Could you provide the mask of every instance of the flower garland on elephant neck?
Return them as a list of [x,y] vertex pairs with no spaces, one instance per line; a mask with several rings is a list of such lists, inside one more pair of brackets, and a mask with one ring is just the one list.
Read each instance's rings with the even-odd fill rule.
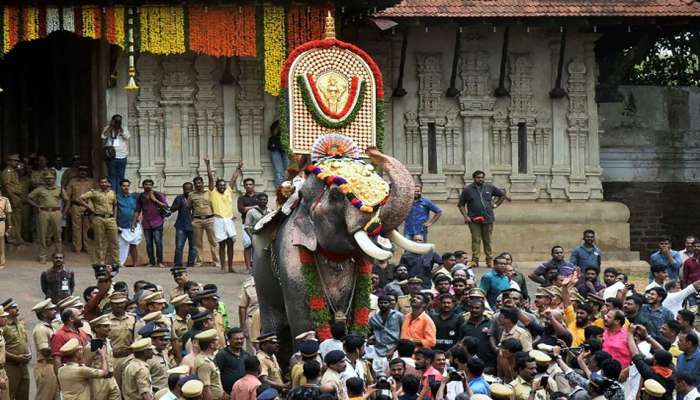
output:
[[[299,254],[310,313],[311,320],[318,337],[321,341],[332,337],[330,327],[332,317],[317,268],[313,252],[299,246]],[[367,336],[368,331],[371,284],[371,274],[372,264],[363,257],[356,263],[357,273],[351,308],[351,314],[347,316],[351,322],[349,326],[350,330]]]

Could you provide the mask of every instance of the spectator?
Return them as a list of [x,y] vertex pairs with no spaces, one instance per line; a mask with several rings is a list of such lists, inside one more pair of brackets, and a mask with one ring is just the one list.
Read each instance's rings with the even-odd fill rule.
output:
[[434,322],[425,311],[426,306],[428,303],[427,295],[421,293],[411,295],[411,313],[405,315],[401,330],[401,339],[409,339],[413,341],[418,345],[427,348],[433,348],[436,343],[436,328]]
[[460,336],[474,338],[478,343],[476,355],[485,362],[487,368],[494,369],[496,365],[496,355],[490,346],[489,339],[491,320],[484,314],[485,308],[483,301],[479,299],[471,299],[468,303],[468,308],[469,316],[460,329]]
[[[464,222],[468,225],[471,237],[471,242],[472,258],[469,263],[474,267],[478,267],[482,240],[487,266],[492,267],[491,237],[495,220],[495,215],[493,209],[501,205],[506,198],[506,192],[489,183],[484,183],[485,172],[477,170],[472,174],[473,182],[465,187],[460,195],[458,207],[464,218]],[[496,200],[495,204],[492,203],[495,196]]]
[[396,297],[403,296],[404,292],[401,285],[405,285],[408,278],[408,267],[404,265],[399,265],[395,268],[393,276],[393,280],[384,286],[384,291],[388,294],[392,294]]
[[645,296],[647,304],[642,305],[640,312],[643,318],[649,321],[649,325],[647,327],[653,336],[657,336],[662,325],[667,321],[675,319],[673,313],[661,305],[667,296],[665,289],[661,287],[654,287],[646,291]]
[[364,390],[365,386],[363,380],[359,378],[355,377],[350,377],[352,378],[347,379],[345,383],[348,395],[351,400],[360,400],[364,398],[365,392]]
[[[130,254],[133,267],[139,265],[138,246],[142,238],[141,226],[136,227],[133,222],[137,205],[138,193],[130,193],[130,181],[127,179],[122,179],[119,183],[120,189],[116,191],[116,217],[117,227],[119,231],[119,261],[120,265],[124,265]],[[101,263],[104,260],[97,260]]]
[[436,344],[435,349],[439,350],[446,351],[453,347],[460,338],[460,328],[464,322],[462,315],[455,312],[455,297],[449,293],[442,293],[439,297],[440,308],[438,313],[431,314],[431,316],[436,328]]
[[228,330],[226,334],[228,346],[221,349],[217,352],[214,361],[219,369],[223,388],[226,393],[230,393],[235,383],[246,375],[245,360],[254,356],[244,350],[245,336],[243,330],[237,327]]
[[679,349],[682,353],[678,356],[677,364],[677,370],[689,373],[694,378],[692,383],[695,388],[700,389],[700,349],[698,349],[698,336],[693,332],[678,334],[678,345]]
[[[499,255],[505,258],[509,267],[512,267],[513,272],[510,277],[511,281],[517,283],[519,289],[524,297],[529,297],[527,285],[527,281],[523,273],[518,270],[517,265],[514,264],[514,260],[510,252],[504,252]],[[510,271],[510,268],[507,270]]]
[[382,371],[386,368],[388,361],[388,356],[394,352],[401,336],[401,327],[403,323],[404,315],[392,307],[391,308],[393,295],[384,294],[378,298],[379,312],[374,314],[370,319],[369,324],[369,328],[374,339],[374,347],[376,354],[373,365],[375,371]]
[[536,360],[525,353],[518,353],[516,356],[516,369],[518,374],[517,378],[510,383],[515,392],[514,400],[529,400],[531,392],[535,391],[535,398],[542,399],[549,398],[545,391],[548,389],[541,387],[541,380],[535,380],[534,378],[537,372]]
[[292,389],[288,395],[286,400],[303,400],[316,399],[320,394],[320,383],[321,365],[316,361],[312,360],[303,362],[303,375],[305,382],[299,386]]
[[40,280],[41,285],[41,289],[46,298],[50,298],[54,304],[72,295],[75,287],[75,277],[72,271],[65,269],[64,262],[64,257],[63,253],[53,253],[53,264],[51,268],[42,272]]
[[135,228],[139,219],[142,220],[143,230],[146,241],[146,247],[150,266],[164,268],[163,251],[163,227],[165,220],[162,214],[163,210],[167,210],[168,205],[165,193],[163,193],[153,190],[154,182],[150,179],[146,179],[142,182],[143,192],[138,197],[131,227]]
[[683,304],[687,298],[690,305],[690,300],[695,298],[694,297],[700,287],[700,280],[692,282],[682,290],[681,289],[677,281],[670,280],[666,283],[664,287],[667,291],[667,295],[662,304],[666,308],[675,316],[683,308]]
[[675,383],[675,388],[678,395],[678,399],[683,400],[696,400],[700,397],[700,393],[696,387],[694,383],[696,379],[694,375],[690,372],[680,370],[674,375]]
[[497,296],[504,290],[508,289],[510,286],[509,279],[505,274],[507,266],[507,262],[505,258],[501,257],[496,257],[495,261],[494,269],[485,273],[481,278],[480,287],[485,293],[487,301],[491,305],[495,305]]
[[[679,279],[680,268],[682,263],[682,257],[680,253],[671,249],[671,244],[670,239],[666,237],[662,237],[659,241],[659,250],[652,254],[650,258],[650,263],[652,267],[657,266],[661,266],[665,269],[667,274],[670,279],[677,280]],[[650,275],[650,281],[653,279]]]
[[347,328],[344,322],[336,322],[331,325],[331,333],[332,337],[321,342],[319,349],[322,358],[325,359],[325,357],[330,351],[337,350],[342,350],[343,346],[343,342],[342,341],[347,334]]
[[666,267],[662,265],[657,265],[650,266],[650,271],[652,279],[648,286],[645,288],[645,292],[650,289],[654,287],[659,287],[663,288],[669,276]]
[[667,390],[662,399],[670,400],[675,386],[673,379],[673,357],[670,352],[663,350],[658,350],[653,353],[653,358],[652,365],[649,365],[645,359],[644,355],[640,353],[635,337],[635,333],[639,334],[640,340],[647,340],[648,335],[645,330],[640,330],[634,324],[628,332],[628,343],[630,355],[632,356],[632,361],[639,372],[641,378],[645,380],[652,379],[660,383]]
[[192,223],[192,217],[189,208],[189,195],[193,190],[193,183],[187,182],[182,185],[183,193],[177,196],[173,202],[170,208],[172,212],[179,212],[175,224],[176,233],[175,254],[174,259],[175,267],[183,266],[183,254],[185,243],[187,243],[189,248],[186,267],[192,267],[197,257],[196,247],[194,245],[194,241]]
[[605,330],[603,334],[603,350],[608,353],[622,365],[626,366],[630,364],[631,358],[630,350],[627,341],[627,330],[623,326],[625,322],[625,314],[619,310],[611,310],[606,313],[604,320],[605,324]]
[[694,328],[695,314],[689,310],[683,309],[677,313],[676,319],[679,323],[681,327],[681,332],[685,333],[694,332],[698,334]]
[[485,380],[482,375],[485,368],[484,361],[477,357],[471,357],[467,362],[467,383],[472,393],[477,394],[490,395],[490,391],[488,383]]
[[623,304],[623,310],[627,320],[631,324],[643,325],[649,329],[650,323],[647,315],[641,313],[642,306],[646,303],[644,298],[640,295],[635,293],[631,295],[626,298]]
[[[400,339],[397,345],[398,358],[403,361],[406,365],[406,373],[411,373],[415,372],[415,362],[413,358],[413,355],[417,346],[415,342],[411,340],[407,339]],[[413,375],[419,376],[418,372]]]
[[583,232],[583,243],[572,250],[570,257],[570,263],[581,268],[581,270],[585,271],[589,268],[594,268],[598,274],[600,271],[602,260],[602,252],[595,243],[595,231],[588,229]]
[[573,314],[573,307],[565,309],[565,316],[569,332],[570,332],[573,339],[571,344],[573,347],[577,347],[585,342],[585,330],[590,324],[591,317],[595,315],[592,311],[591,307],[588,303],[578,304]]
[[585,268],[584,276],[582,276],[576,286],[577,291],[581,296],[586,297],[591,293],[595,294],[605,289],[605,287],[600,283],[598,279],[599,275],[599,269],[590,266]]
[[572,275],[575,269],[575,266],[565,260],[564,249],[558,245],[551,248],[551,260],[541,264],[531,273],[527,276],[533,281],[541,285],[552,285],[551,277],[547,278],[546,271],[556,269],[557,271],[557,275],[568,276]]
[[419,378],[415,376],[411,375],[405,375],[401,382],[401,389],[403,393],[402,395],[398,396],[398,400],[417,400],[421,382]]
[[233,384],[231,392],[231,399],[242,400],[257,400],[257,390],[261,385],[259,378],[261,367],[259,360],[255,357],[248,357],[243,361],[244,367],[245,375]]
[[[431,278],[434,267],[442,264],[442,258],[434,250],[426,254],[418,254],[407,251],[400,257],[400,264],[407,266],[409,276],[419,276],[423,281],[423,288],[429,289],[431,285]],[[424,242],[423,236],[419,234],[412,236],[413,241],[420,243]]]
[[363,359],[365,341],[363,336],[351,332],[344,340],[343,348],[346,356],[345,360],[346,368],[341,374],[341,378],[345,382],[352,378],[358,378],[369,385],[373,383],[372,370],[369,363]]
[[443,378],[442,374],[433,367],[432,364],[436,353],[428,347],[423,347],[418,350],[415,355],[416,369],[421,372],[421,385],[420,398],[423,399],[427,397],[432,400],[435,399],[431,389],[436,382],[441,382]]
[[700,241],[695,240],[693,244],[693,251],[686,253],[685,261],[683,263],[682,279],[681,282],[682,286],[685,287],[700,279]]
[[[405,361],[400,358],[393,358],[389,363],[389,368],[388,366],[389,373],[392,383],[396,385],[397,389],[401,389],[401,383],[403,378],[406,374],[407,368]],[[375,370],[379,376],[381,371]]]
[[289,159],[281,142],[281,132],[278,119],[270,125],[270,136],[267,143],[267,148],[270,153],[272,161],[274,176],[274,182],[276,188],[284,182]]
[[617,278],[620,276],[620,275],[616,269],[610,267],[605,269],[604,274],[604,280],[605,288],[602,297],[605,299],[618,296],[618,292],[624,288],[626,282]]
[[684,248],[678,252],[681,256],[681,260],[683,264],[688,258],[693,256],[695,250],[694,249],[694,243],[698,240],[693,236],[692,235],[686,237],[684,243]]
[[[428,228],[438,221],[442,214],[442,210],[429,199],[422,196],[422,186],[416,185],[414,189],[414,200],[409,214],[404,222],[404,235],[408,238],[412,238],[416,235],[421,235],[426,242],[428,239]],[[433,215],[431,219],[430,215],[431,211]]]
[[380,287],[384,288],[388,284],[394,279],[394,272],[396,268],[395,264],[389,262],[389,260],[374,260],[372,269],[372,273],[379,275],[379,283]]

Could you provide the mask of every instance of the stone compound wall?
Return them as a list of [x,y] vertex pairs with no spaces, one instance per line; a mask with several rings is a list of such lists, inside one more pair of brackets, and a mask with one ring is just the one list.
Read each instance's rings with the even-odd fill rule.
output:
[[656,248],[659,236],[670,235],[675,248],[681,248],[687,235],[700,235],[700,183],[700,88],[672,88],[633,86],[624,86],[619,89],[624,95],[624,102],[599,104],[599,111],[601,118],[601,163],[603,167],[603,184],[605,200],[618,201],[627,205],[630,210],[630,233],[632,250],[639,251],[643,259],[648,259],[649,254]]

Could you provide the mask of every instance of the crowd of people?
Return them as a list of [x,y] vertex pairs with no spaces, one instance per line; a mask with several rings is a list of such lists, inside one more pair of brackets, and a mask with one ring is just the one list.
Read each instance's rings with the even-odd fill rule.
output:
[[[0,400],[27,400],[30,392],[29,365],[33,361],[36,399],[117,399],[350,400],[371,398],[377,400],[509,399],[514,400],[581,399],[664,399],[697,400],[700,396],[700,354],[695,319],[700,278],[700,240],[688,236],[683,250],[675,251],[666,237],[650,259],[649,285],[637,289],[623,272],[604,266],[604,258],[593,230],[583,231],[582,243],[567,254],[563,246],[553,246],[550,258],[525,277],[510,253],[493,254],[491,244],[496,208],[507,199],[504,191],[484,181],[484,172],[476,171],[460,196],[458,207],[471,234],[471,251],[419,254],[404,252],[397,263],[376,260],[372,268],[371,311],[367,335],[350,330],[343,320],[331,324],[331,337],[321,341],[314,330],[295,337],[292,356],[287,360],[275,332],[261,332],[256,287],[251,277],[242,285],[236,327],[215,284],[191,281],[189,269],[198,266],[205,233],[215,262],[233,272],[233,243],[237,235],[233,221],[237,210],[247,228],[268,214],[267,196],[255,191],[255,181],[246,177],[238,200],[236,183],[242,172],[240,164],[229,180],[216,178],[206,157],[208,191],[201,176],[183,185],[183,192],[169,204],[166,195],[153,189],[154,181],[143,180],[141,193],[131,193],[128,179],[119,180],[117,192],[107,176],[93,182],[78,157],[71,168],[64,170],[59,159],[52,169],[43,155],[29,161],[12,154],[2,175],[2,188],[7,197],[0,197],[0,228],[7,228],[11,245],[34,239],[39,245],[42,263],[53,245],[52,266],[41,274],[40,281],[45,298],[31,309],[39,322],[29,335],[18,305],[11,297],[0,305]],[[142,279],[130,284],[116,279],[128,258],[137,263],[136,244],[145,236],[150,266],[163,267],[163,224],[170,213],[176,213],[176,250],[171,291]],[[68,215],[75,252],[87,249],[94,261],[95,283],[76,297],[75,272],[65,268],[60,237]],[[443,212],[416,187],[412,209],[405,223],[405,235],[417,242],[425,241]],[[244,229],[245,263],[250,268],[252,256],[250,234]],[[191,251],[185,263],[183,256],[185,242]],[[485,263],[479,263],[483,245]],[[0,246],[0,265],[5,254]]]

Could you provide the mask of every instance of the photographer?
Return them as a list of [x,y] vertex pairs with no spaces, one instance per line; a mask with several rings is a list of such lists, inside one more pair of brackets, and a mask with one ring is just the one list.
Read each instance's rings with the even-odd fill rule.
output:
[[[491,396],[489,385],[482,376],[485,367],[485,363],[477,357],[472,357],[467,361],[466,372],[452,369],[449,374],[449,379],[442,382],[436,398],[441,399],[453,400],[461,393],[465,393],[470,397],[476,394]],[[458,382],[458,385],[453,384]]]
[[[603,393],[608,400],[624,400],[625,396],[622,387],[618,381],[621,370],[621,366],[619,362],[611,358],[608,358],[601,362],[601,368],[602,376],[612,381],[604,390]],[[589,388],[590,380],[577,373],[565,363],[561,355],[562,349],[557,346],[552,349],[552,354],[559,367],[564,372],[565,376],[573,386],[578,386],[585,389]],[[582,359],[589,354],[587,351],[580,355],[577,359],[580,365],[584,371],[589,371]]]
[[118,272],[120,266],[116,265],[114,267],[110,266],[95,264],[93,267],[97,281],[96,288],[98,289],[97,293],[89,298],[85,298],[86,304],[83,311],[83,316],[85,320],[91,320],[98,317],[102,314],[102,310],[100,306],[102,302],[108,295],[112,287],[112,276]]

